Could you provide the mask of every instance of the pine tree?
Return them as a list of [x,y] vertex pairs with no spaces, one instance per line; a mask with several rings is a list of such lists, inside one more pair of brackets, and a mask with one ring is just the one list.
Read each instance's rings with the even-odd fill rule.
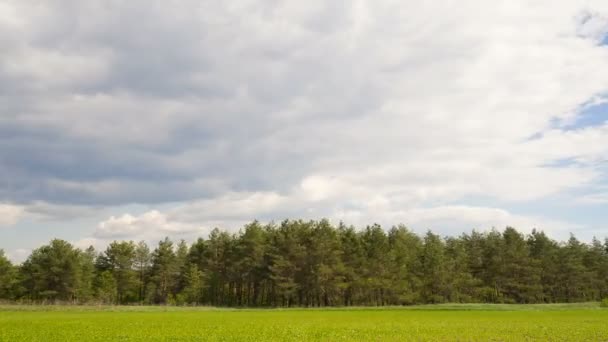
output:
[[180,294],[182,296],[185,303],[197,305],[200,304],[203,298],[204,282],[204,273],[198,269],[198,267],[194,264],[190,264],[186,270],[184,274],[184,284],[183,289]]
[[342,249],[342,259],[343,269],[342,273],[344,283],[342,293],[342,304],[348,306],[360,304],[364,304],[362,297],[366,297],[362,294],[364,287],[364,278],[362,272],[366,263],[365,249],[361,240],[361,235],[359,235],[353,226],[347,227],[341,223],[338,229],[339,238]]
[[13,266],[9,259],[5,256],[4,251],[0,249],[0,299],[13,299],[15,292],[15,287],[18,282],[17,270],[15,266]]
[[134,268],[137,273],[138,295],[138,299],[142,304],[146,297],[146,292],[148,276],[149,271],[151,264],[151,256],[150,249],[144,241],[140,241],[137,245],[135,249],[134,258]]
[[258,222],[254,221],[244,227],[244,231],[240,235],[236,244],[236,248],[237,260],[234,266],[237,270],[237,305],[255,306],[261,304],[261,298],[262,290],[266,284],[264,280],[268,278],[268,266],[266,262],[267,246],[266,232]]
[[80,275],[81,270],[80,263],[80,251],[74,248],[71,244],[64,240],[54,239],[47,245],[34,250],[21,268],[24,286],[26,289],[30,298],[34,300],[53,300],[72,301],[77,299],[77,291],[79,287]]
[[297,282],[298,274],[301,270],[302,261],[305,256],[305,247],[299,243],[296,234],[296,228],[290,221],[283,221],[277,231],[272,234],[269,259],[270,259],[269,271],[273,289],[273,293],[271,303],[276,306],[291,306],[295,304],[299,305],[303,305],[303,294],[301,284]]
[[427,303],[441,303],[447,300],[447,274],[444,241],[438,236],[428,231],[424,238],[424,244],[421,255],[421,266],[422,290],[421,292],[423,300]]
[[93,299],[95,294],[94,291],[94,284],[96,271],[95,270],[95,260],[96,254],[95,250],[93,246],[89,246],[86,250],[80,253],[80,276],[79,285],[77,291],[77,297],[78,301],[83,302],[87,302]]
[[542,302],[554,302],[559,300],[559,284],[558,280],[559,272],[558,266],[559,266],[558,258],[559,247],[556,242],[548,238],[544,232],[533,230],[529,236],[527,242],[531,257],[539,266],[539,272],[540,282],[542,289]]
[[503,262],[499,276],[502,294],[506,301],[517,303],[535,303],[542,300],[542,289],[538,262],[530,257],[529,248],[522,234],[508,226],[503,233],[503,239],[501,255]]
[[110,270],[107,270],[100,272],[96,279],[96,297],[102,302],[106,304],[115,304],[117,294],[116,290],[117,286],[115,278]]
[[182,239],[178,244],[176,250],[174,276],[176,280],[172,292],[175,296],[182,291],[186,284],[186,274],[189,269],[188,258],[189,248],[186,242]]
[[123,242],[113,241],[107,248],[103,256],[103,260],[107,263],[103,268],[110,271],[115,280],[116,286],[116,298],[119,303],[125,303],[136,298],[137,298],[137,276],[134,270],[135,256],[136,247],[133,241]]
[[448,301],[466,303],[475,301],[479,292],[479,288],[482,284],[481,280],[474,277],[469,267],[469,260],[467,252],[466,240],[462,238],[450,238],[446,240],[446,271],[448,275],[448,287],[447,291]]
[[566,245],[559,250],[558,263],[559,267],[558,280],[560,291],[560,301],[571,302],[586,301],[588,298],[585,292],[585,285],[589,280],[588,275],[583,262],[586,247],[572,235]]
[[160,241],[157,247],[152,254],[151,281],[153,285],[153,298],[156,303],[161,303],[166,304],[172,296],[172,292],[177,280],[175,276],[178,269],[176,261],[176,255],[173,249],[173,242],[166,237],[164,240]]
[[246,225],[235,235],[215,228],[207,238],[199,238],[189,247],[183,239],[176,247],[168,237],[161,241],[152,253],[144,242],[114,241],[98,256],[92,246],[82,252],[64,240],[55,240],[35,250],[21,266],[13,266],[0,250],[0,299],[83,303],[95,300],[109,304],[149,303],[154,304],[201,304],[221,306],[289,306],[388,305],[452,302],[495,302],[518,303],[595,301],[608,296],[608,239],[604,244],[594,238],[590,244],[581,242],[573,236],[565,243],[558,243],[535,229],[526,238],[513,228],[508,227],[502,232],[494,229],[484,233],[473,232],[456,237],[443,238],[429,231],[422,238],[403,226],[394,227],[387,232],[377,224],[361,230],[341,224],[334,228],[329,221],[284,220],[279,226],[272,223],[263,226],[256,221]]
[[399,227],[394,227],[389,231],[388,238],[390,246],[390,262],[391,268],[390,272],[391,278],[391,294],[393,298],[392,303],[407,304],[413,304],[420,301],[420,291],[421,285],[420,272],[421,268],[420,261],[420,255],[422,248],[422,242],[419,237],[401,224]]

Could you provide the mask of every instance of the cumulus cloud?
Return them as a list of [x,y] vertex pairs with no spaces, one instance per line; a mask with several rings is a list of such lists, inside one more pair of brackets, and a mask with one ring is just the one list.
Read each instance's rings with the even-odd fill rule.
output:
[[85,250],[91,246],[97,250],[102,250],[106,247],[109,240],[107,241],[102,239],[91,237],[86,237],[76,240],[72,240],[71,243],[77,248],[82,249],[80,250]]
[[424,228],[436,230],[451,234],[456,234],[473,229],[485,231],[491,228],[502,229],[508,226],[517,228],[522,231],[527,232],[533,229],[543,230],[555,237],[564,237],[567,233],[581,228],[581,226],[576,224],[540,217],[517,215],[503,209],[496,208],[465,206],[442,206],[431,208],[418,208],[396,213],[395,217],[402,220],[410,225],[420,229]]
[[[455,235],[475,229],[485,231],[494,228],[501,229],[511,226],[525,232],[535,229],[543,230],[557,238],[566,238],[568,233],[581,229],[582,225],[548,218],[513,214],[506,210],[498,208],[457,205],[447,205],[424,208],[400,209],[391,201],[380,196],[348,205],[312,206],[312,210],[301,209],[313,205],[302,198],[299,203],[295,198],[278,202],[276,194],[259,194],[233,194],[218,201],[192,203],[171,208],[165,212],[151,211],[138,215],[125,214],[119,217],[112,217],[100,223],[95,232],[95,238],[87,238],[77,242],[79,246],[101,246],[105,242],[118,238],[137,240],[154,241],[168,235],[191,239],[201,236],[205,236],[215,227],[235,232],[254,218],[262,222],[276,221],[289,218],[315,219],[328,218],[336,224],[340,221],[361,227],[378,222],[387,228],[402,223],[420,233],[428,229],[441,234]],[[300,214],[295,215],[289,210],[295,204]]]
[[194,225],[185,223],[168,220],[166,215],[158,211],[154,210],[142,214],[138,216],[127,214],[117,217],[112,216],[108,220],[101,222],[95,232],[95,236],[99,238],[110,239],[119,239],[137,236],[178,234],[183,233],[190,233],[200,231],[200,229]]
[[607,5],[605,1],[511,1],[499,3],[477,0],[437,3],[413,1],[240,1],[232,2],[186,1],[170,5],[140,1],[110,4],[100,1],[63,1],[38,3],[10,0],[0,4],[0,127],[0,200],[28,208],[29,214],[65,219],[136,202],[153,207],[177,202],[173,209],[115,216],[97,226],[96,238],[140,235],[149,230],[159,232],[186,231],[208,224],[233,224],[254,218],[269,219],[287,217],[357,215],[377,221],[383,215],[402,219],[456,212],[494,218],[470,220],[486,225],[508,218],[531,225],[503,208],[466,210],[470,196],[483,196],[506,207],[513,202],[531,203],[573,191],[587,192],[605,181],[608,152],[608,125],[577,128],[576,122],[591,105],[605,101],[608,88]]
[[608,17],[605,13],[603,14],[586,11],[580,13],[577,17],[579,24],[577,32],[582,37],[594,40],[599,43],[605,39],[608,34]]
[[3,226],[12,225],[18,222],[18,221],[23,214],[23,208],[19,206],[3,204],[0,203],[0,227]]
[[32,251],[28,249],[17,249],[7,252],[7,257],[14,263],[21,263],[26,260],[29,255],[30,255]]

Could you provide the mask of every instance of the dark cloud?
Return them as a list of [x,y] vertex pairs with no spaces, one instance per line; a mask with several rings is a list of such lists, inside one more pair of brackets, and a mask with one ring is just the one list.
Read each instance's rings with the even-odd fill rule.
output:
[[[82,70],[71,75],[56,75],[44,67],[23,64],[19,72],[0,78],[0,86],[18,97],[3,98],[0,157],[3,161],[2,177],[8,179],[0,189],[0,196],[16,202],[43,201],[64,203],[117,204],[136,202],[150,203],[204,198],[227,188],[242,191],[287,187],[300,179],[309,169],[307,159],[314,149],[283,136],[273,139],[283,131],[315,130],[325,116],[356,115],[369,101],[357,91],[349,109],[325,89],[327,85],[347,91],[342,80],[323,79],[331,66],[313,56],[298,56],[299,52],[316,46],[299,46],[287,39],[277,45],[273,38],[282,36],[282,32],[270,32],[259,19],[245,18],[239,13],[205,5],[167,10],[164,6],[143,6],[127,4],[111,10],[103,5],[90,5],[68,2],[60,6],[48,5],[38,13],[42,18],[20,33],[29,42],[23,53],[40,54],[41,58],[58,59],[55,64],[70,70],[69,61],[82,62]],[[303,119],[291,109],[293,101],[313,99],[329,104],[325,108],[305,109],[310,115]],[[81,61],[89,57],[97,60],[92,67]],[[91,22],[81,17],[92,14]],[[272,20],[282,20],[275,13]]]
[[[506,178],[517,175],[524,187],[538,179],[541,170],[549,173],[546,189],[539,189],[533,197],[561,190],[578,175],[582,183],[592,178],[588,169],[580,175],[537,168],[557,159],[578,157],[578,152],[511,160],[511,151],[522,138],[547,129],[548,123],[607,88],[605,75],[587,64],[604,65],[601,47],[589,46],[571,21],[538,20],[535,8],[525,9],[536,30],[519,30],[521,17],[489,7],[487,18],[473,17],[471,9],[486,5],[475,2],[438,8],[432,5],[311,1],[304,3],[286,1],[234,2],[187,1],[169,4],[158,1],[103,2],[61,1],[35,4],[15,1],[8,4],[14,9],[14,21],[0,22],[0,40],[6,52],[0,55],[0,200],[13,203],[42,202],[113,206],[131,203],[153,204],[213,198],[227,192],[294,194],[307,177],[317,175],[350,183],[339,189],[347,196],[369,196],[358,187],[381,192],[389,202],[394,194],[410,193],[423,199],[445,196],[453,198],[480,191],[477,183],[485,184],[494,197],[505,191],[491,171],[500,164]],[[573,11],[570,7],[556,9],[558,19]],[[349,202],[342,197],[334,206],[348,208]],[[523,146],[521,155],[534,154]],[[569,65],[585,65],[572,72]],[[318,187],[334,185],[329,180]],[[510,31],[509,40],[500,35]],[[547,55],[555,65],[547,65]]]

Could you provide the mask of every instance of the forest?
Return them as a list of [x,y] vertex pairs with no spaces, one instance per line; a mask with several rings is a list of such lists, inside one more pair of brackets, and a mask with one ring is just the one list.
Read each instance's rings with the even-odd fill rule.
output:
[[608,238],[603,242],[595,238],[589,243],[583,243],[574,236],[563,242],[555,241],[541,231],[534,230],[529,234],[523,234],[514,228],[466,233],[456,237],[442,237],[430,231],[421,236],[401,224],[387,230],[376,224],[360,229],[340,223],[337,227],[325,219],[313,221],[286,220],[278,224],[253,221],[236,233],[214,229],[207,238],[200,238],[191,244],[166,238],[151,248],[145,242],[113,241],[102,252],[90,247],[82,251],[66,241],[57,239],[33,251],[23,263],[14,265],[0,250],[0,300],[21,303],[61,303],[200,305],[231,307],[303,307],[404,305],[434,303],[547,303],[597,301],[608,296]]

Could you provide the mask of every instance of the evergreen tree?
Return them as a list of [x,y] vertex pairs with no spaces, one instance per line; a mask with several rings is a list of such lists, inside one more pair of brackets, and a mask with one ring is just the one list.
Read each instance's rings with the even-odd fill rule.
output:
[[204,273],[197,268],[199,267],[194,264],[190,264],[186,270],[184,274],[184,284],[183,289],[180,294],[182,296],[185,303],[197,305],[201,303],[203,298],[204,282]]
[[175,252],[173,248],[173,242],[166,237],[164,240],[160,241],[157,247],[152,254],[151,281],[153,283],[154,297],[154,301],[157,303],[167,303],[172,295],[172,291],[177,281],[175,276],[179,269]]
[[479,289],[482,283],[480,279],[475,278],[469,267],[469,255],[467,254],[466,239],[450,238],[446,240],[446,270],[448,278],[448,287],[447,291],[448,301],[464,303],[469,302],[473,302],[477,300]]
[[13,266],[9,259],[5,256],[4,251],[0,249],[0,299],[12,299],[15,294],[15,287],[17,284],[18,280],[16,267]]
[[176,295],[183,291],[183,290],[186,285],[186,274],[189,269],[188,258],[189,251],[189,247],[186,242],[183,238],[178,244],[176,249],[175,262],[174,276],[176,280],[172,293]]
[[30,298],[36,300],[46,299],[51,300],[55,300],[72,301],[77,299],[77,292],[79,285],[81,269],[80,260],[80,251],[74,248],[71,244],[64,240],[54,239],[47,245],[34,250],[21,268],[24,286],[27,290]]
[[101,255],[99,264],[106,263],[102,267],[110,272],[114,278],[116,286],[116,298],[119,303],[124,303],[137,298],[137,276],[134,269],[136,247],[133,241],[123,242],[113,241],[107,248],[103,255]]
[[484,284],[484,291],[482,291],[483,301],[488,302],[499,303],[504,302],[503,293],[503,280],[504,268],[503,250],[504,252],[503,243],[504,243],[502,234],[493,228],[490,232],[484,234],[482,242],[482,255],[481,278]]
[[140,241],[137,245],[135,249],[134,256],[134,269],[137,274],[138,299],[141,303],[145,300],[146,296],[146,291],[149,270],[151,265],[151,256],[150,249],[144,241]]
[[421,265],[422,289],[421,293],[423,300],[427,303],[441,303],[446,301],[448,293],[447,290],[447,282],[448,282],[446,265],[445,248],[443,240],[438,236],[428,231],[424,238],[424,243],[421,255]]
[[236,248],[237,258],[234,265],[237,270],[237,305],[255,306],[261,304],[261,294],[266,285],[265,279],[268,277],[267,252],[267,243],[266,232],[259,222],[255,221],[244,227],[244,230],[238,239]]
[[96,253],[94,247],[90,246],[84,251],[80,253],[80,276],[79,285],[77,291],[77,297],[80,302],[87,302],[93,299],[95,294],[94,289],[95,273],[96,275],[95,265],[95,261]]
[[340,223],[336,228],[327,220],[314,221],[286,220],[277,225],[272,223],[263,225],[256,221],[246,225],[235,235],[215,228],[207,238],[199,238],[190,246],[183,240],[175,246],[168,237],[161,241],[151,254],[145,242],[114,241],[98,256],[92,246],[82,252],[64,240],[55,240],[35,250],[21,266],[13,266],[0,250],[0,299],[11,300],[90,302],[95,301],[111,304],[147,303],[152,304],[198,304],[224,306],[304,306],[398,305],[451,302],[492,302],[519,303],[597,301],[608,296],[608,239],[603,244],[597,238],[586,244],[572,236],[566,243],[558,243],[535,229],[526,237],[512,227],[501,232],[495,229],[481,234],[476,231],[456,237],[443,238],[429,231],[422,238],[401,225],[386,231],[377,224],[358,230]]
[[365,280],[362,271],[366,262],[366,257],[365,252],[360,233],[359,235],[353,226],[347,227],[341,223],[338,229],[338,234],[342,248],[343,279],[344,283],[342,305],[349,306],[359,304],[363,304],[363,298],[368,297],[363,294],[363,290],[365,286]]
[[594,237],[589,247],[586,251],[583,257],[583,261],[586,271],[586,276],[588,280],[588,289],[585,296],[591,300],[595,298],[608,298],[608,253],[600,241]]
[[107,270],[100,272],[96,279],[96,283],[95,287],[96,291],[96,297],[102,302],[108,304],[115,304],[116,302],[117,291],[116,290],[117,286],[115,278],[110,270]]
[[539,266],[540,283],[542,288],[542,302],[554,302],[560,299],[558,279],[559,273],[558,265],[559,247],[556,242],[548,238],[544,232],[533,230],[527,240],[528,247],[530,251],[530,256]]
[[572,235],[566,245],[559,250],[558,262],[559,268],[558,278],[559,290],[559,301],[571,302],[586,301],[592,299],[587,296],[586,286],[589,281],[588,273],[583,263],[583,259],[585,254],[585,246]]
[[391,286],[392,303],[407,304],[413,304],[420,300],[421,281],[420,276],[421,267],[420,260],[420,256],[422,249],[422,242],[419,237],[404,226],[401,225],[393,228],[389,231],[388,237],[390,248],[390,266]]
[[501,294],[505,301],[516,303],[535,303],[542,300],[542,288],[540,278],[539,263],[530,256],[528,245],[522,235],[511,227],[507,227],[503,234],[503,241],[501,254],[502,262],[501,272],[498,276],[501,286]]

